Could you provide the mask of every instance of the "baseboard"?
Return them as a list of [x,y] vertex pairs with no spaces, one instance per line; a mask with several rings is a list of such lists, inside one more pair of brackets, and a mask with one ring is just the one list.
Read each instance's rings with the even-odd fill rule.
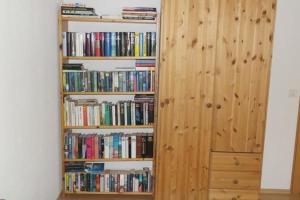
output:
[[261,194],[283,194],[287,195],[285,194],[289,194],[291,193],[289,189],[261,189]]

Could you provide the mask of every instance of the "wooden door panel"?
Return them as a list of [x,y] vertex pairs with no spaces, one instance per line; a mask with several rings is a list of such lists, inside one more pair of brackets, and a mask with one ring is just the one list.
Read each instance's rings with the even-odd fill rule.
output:
[[215,63],[218,5],[218,0],[164,0],[162,7],[161,52],[160,67],[159,104],[157,133],[157,161],[155,196],[155,200],[187,200],[191,199],[204,200],[208,199],[208,173],[213,103],[213,88]]
[[213,151],[238,152],[261,152],[262,150],[265,127],[270,68],[272,53],[273,34],[275,13],[276,4],[276,0],[220,0],[218,23],[217,50],[216,61],[216,70],[214,94],[215,102],[214,111],[212,147]]

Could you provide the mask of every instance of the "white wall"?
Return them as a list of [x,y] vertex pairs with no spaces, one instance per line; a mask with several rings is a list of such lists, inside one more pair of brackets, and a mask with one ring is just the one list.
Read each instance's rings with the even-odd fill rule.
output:
[[268,114],[266,134],[264,158],[262,188],[285,189],[289,189],[290,187],[293,158],[296,130],[298,106],[299,104],[300,80],[300,30],[299,26],[300,12],[300,0],[278,0],[277,15],[276,24],[274,53],[271,77],[271,85],[270,90]]
[[[18,0],[1,0],[0,15],[0,93],[0,151],[0,197],[9,200],[52,200],[56,198],[60,190],[59,133],[58,87],[57,46],[57,25],[56,21],[57,1],[35,0],[22,1]],[[263,172],[262,188],[269,188],[288,189],[290,185],[290,178],[292,163],[298,104],[298,98],[300,91],[300,62],[298,58],[300,50],[300,31],[297,21],[300,17],[298,13],[300,6],[299,0],[278,0],[277,22],[276,26],[274,55],[271,78],[271,82]],[[114,0],[113,4],[107,0],[87,0],[83,2],[95,7],[99,14],[118,14],[123,6],[139,6],[143,5],[159,7],[159,0]],[[290,89],[297,89],[296,97],[289,97]]]
[[0,111],[0,199],[15,200],[55,200],[59,192],[59,141],[58,98],[57,35],[57,0],[29,0],[25,1],[15,0],[1,0],[0,13],[0,101],[1,108]]

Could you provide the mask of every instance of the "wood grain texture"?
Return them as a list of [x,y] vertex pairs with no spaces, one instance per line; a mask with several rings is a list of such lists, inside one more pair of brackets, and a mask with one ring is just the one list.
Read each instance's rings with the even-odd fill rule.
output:
[[300,194],[300,104],[299,106],[298,119],[297,128],[297,132],[295,148],[294,157],[293,171],[292,175],[291,192],[295,194]]
[[211,189],[231,189],[252,190],[256,190],[257,194],[260,187],[260,172],[254,172],[248,171],[250,172],[246,172],[218,171],[213,171],[211,172],[210,181],[210,185]]
[[233,190],[215,189],[211,189],[209,192],[209,200],[260,200],[259,195],[257,191],[249,190]]
[[261,170],[261,155],[259,154],[231,153],[212,153],[211,156],[211,161],[210,170],[217,171],[253,171],[260,172]]
[[214,94],[215,103],[213,118],[213,132],[212,147],[213,151],[238,152],[262,152],[264,139],[268,93],[271,61],[276,4],[276,0],[220,0],[219,7],[216,66]]
[[159,98],[157,158],[155,200],[195,200],[208,199],[208,174],[210,143],[212,119],[213,87],[215,62],[218,7],[218,0],[163,0],[162,5],[161,55],[160,62],[160,77]]

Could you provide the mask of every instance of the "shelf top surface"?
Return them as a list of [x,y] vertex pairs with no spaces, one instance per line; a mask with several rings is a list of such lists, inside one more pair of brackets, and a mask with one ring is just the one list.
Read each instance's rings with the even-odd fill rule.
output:
[[126,23],[143,24],[157,24],[157,21],[155,20],[139,20],[121,19],[122,18],[118,19],[102,18],[101,18],[98,16],[91,16],[93,17],[85,16],[67,16],[65,15],[61,16],[61,18],[62,21],[75,22],[89,22],[106,23]]

